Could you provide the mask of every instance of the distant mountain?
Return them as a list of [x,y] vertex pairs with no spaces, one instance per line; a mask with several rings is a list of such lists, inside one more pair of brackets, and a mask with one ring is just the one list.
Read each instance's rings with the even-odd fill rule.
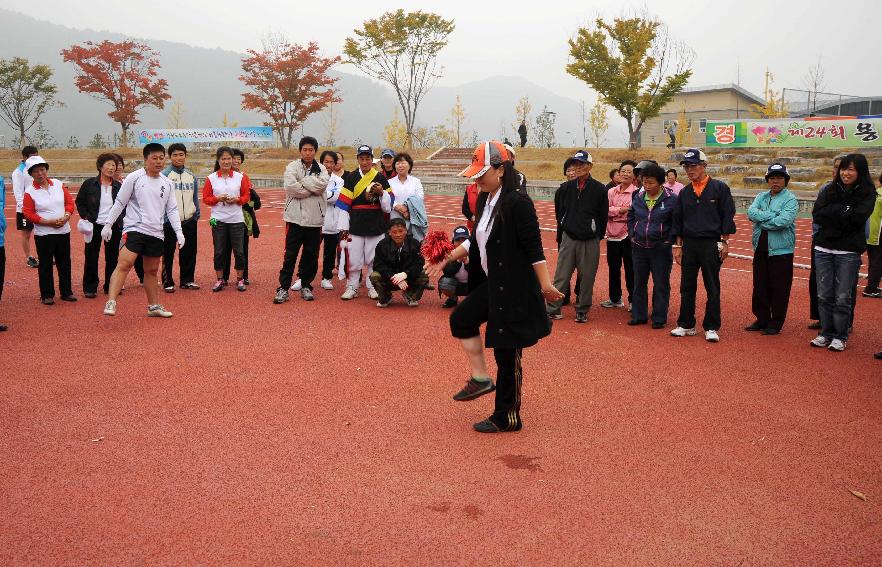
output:
[[[72,44],[106,39],[117,41],[130,38],[114,32],[74,29],[38,20],[12,11],[0,9],[0,58],[25,57],[33,64],[39,63],[51,65],[64,107],[52,110],[43,117],[43,124],[60,144],[74,134],[84,146],[97,132],[107,137],[119,129],[107,116],[110,106],[76,90],[73,66],[62,61],[60,51]],[[169,92],[173,97],[165,110],[147,109],[141,113],[142,127],[162,128],[167,126],[170,103],[179,100],[184,107],[184,121],[188,127],[215,127],[221,125],[224,117],[243,126],[261,124],[264,119],[261,115],[241,109],[241,94],[245,89],[239,79],[241,54],[227,50],[199,48],[179,43],[136,38],[148,44],[160,53],[162,68],[161,75],[169,82]],[[556,133],[558,144],[567,146],[582,142],[581,108],[576,101],[554,93],[521,77],[493,77],[455,87],[435,87],[427,96],[418,112],[418,122],[424,126],[445,123],[458,93],[466,113],[465,138],[469,139],[475,130],[480,138],[516,137],[513,126],[515,105],[524,94],[530,98],[534,113],[541,111],[544,105],[556,113]],[[390,87],[373,80],[340,71],[338,85],[343,102],[338,105],[338,144],[364,142],[380,145],[384,125],[388,123],[397,104]],[[327,117],[323,113],[311,117],[302,129],[324,142],[327,131]],[[0,133],[6,134],[7,145],[13,138],[11,129],[0,123]]]

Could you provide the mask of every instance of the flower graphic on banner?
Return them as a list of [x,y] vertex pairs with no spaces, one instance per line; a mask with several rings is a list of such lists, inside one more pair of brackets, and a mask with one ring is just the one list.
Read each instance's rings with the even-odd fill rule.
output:
[[762,126],[757,126],[750,131],[757,138],[757,143],[761,144],[765,143],[766,128]]
[[780,144],[786,136],[783,136],[782,130],[775,126],[768,126],[768,127],[757,125],[750,131],[756,138],[757,144]]

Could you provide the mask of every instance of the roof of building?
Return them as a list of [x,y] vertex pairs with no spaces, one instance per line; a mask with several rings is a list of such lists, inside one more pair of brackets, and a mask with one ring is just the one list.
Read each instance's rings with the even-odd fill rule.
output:
[[686,87],[680,92],[685,93],[698,93],[720,91],[732,90],[738,93],[744,97],[760,105],[765,105],[765,100],[760,97],[733,83],[728,84],[721,84],[696,87]]

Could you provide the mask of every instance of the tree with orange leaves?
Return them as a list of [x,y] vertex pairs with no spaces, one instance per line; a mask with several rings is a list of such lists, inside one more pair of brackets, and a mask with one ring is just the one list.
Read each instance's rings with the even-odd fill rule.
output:
[[127,146],[129,127],[140,122],[138,113],[141,108],[151,106],[162,109],[165,101],[171,98],[167,91],[167,80],[156,78],[161,67],[157,53],[147,45],[129,40],[121,42],[113,42],[106,40],[98,44],[88,41],[81,45],[74,45],[61,51],[64,61],[73,63],[76,68],[76,85],[79,91],[109,103],[114,109],[107,115],[121,126],[122,132],[122,145]]
[[339,62],[341,57],[326,58],[320,57],[318,44],[312,41],[305,47],[279,39],[267,45],[260,51],[248,50],[248,55],[242,59],[243,74],[240,79],[252,92],[243,93],[242,108],[248,110],[255,110],[269,116],[269,121],[264,124],[275,129],[284,148],[290,147],[293,134],[311,114],[320,111],[330,104],[340,101],[333,86],[337,79],[329,77],[327,73],[331,66]]

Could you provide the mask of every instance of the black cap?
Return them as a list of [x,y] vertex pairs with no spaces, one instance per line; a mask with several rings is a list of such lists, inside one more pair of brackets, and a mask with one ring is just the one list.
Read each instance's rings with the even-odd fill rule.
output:
[[357,156],[359,156],[365,154],[369,155],[373,158],[373,154],[371,146],[366,145],[362,145],[357,148]]
[[467,227],[463,225],[459,225],[453,230],[452,241],[463,239],[467,239],[470,237],[470,233]]
[[768,181],[769,177],[774,175],[778,175],[782,176],[789,181],[790,177],[789,173],[787,171],[786,166],[780,163],[772,163],[767,169],[765,176],[765,180]]
[[641,160],[634,169],[635,174],[639,175],[642,170],[651,165],[657,165],[657,162],[653,160]]
[[703,151],[693,148],[686,151],[681,161],[679,165],[707,163],[707,158]]

